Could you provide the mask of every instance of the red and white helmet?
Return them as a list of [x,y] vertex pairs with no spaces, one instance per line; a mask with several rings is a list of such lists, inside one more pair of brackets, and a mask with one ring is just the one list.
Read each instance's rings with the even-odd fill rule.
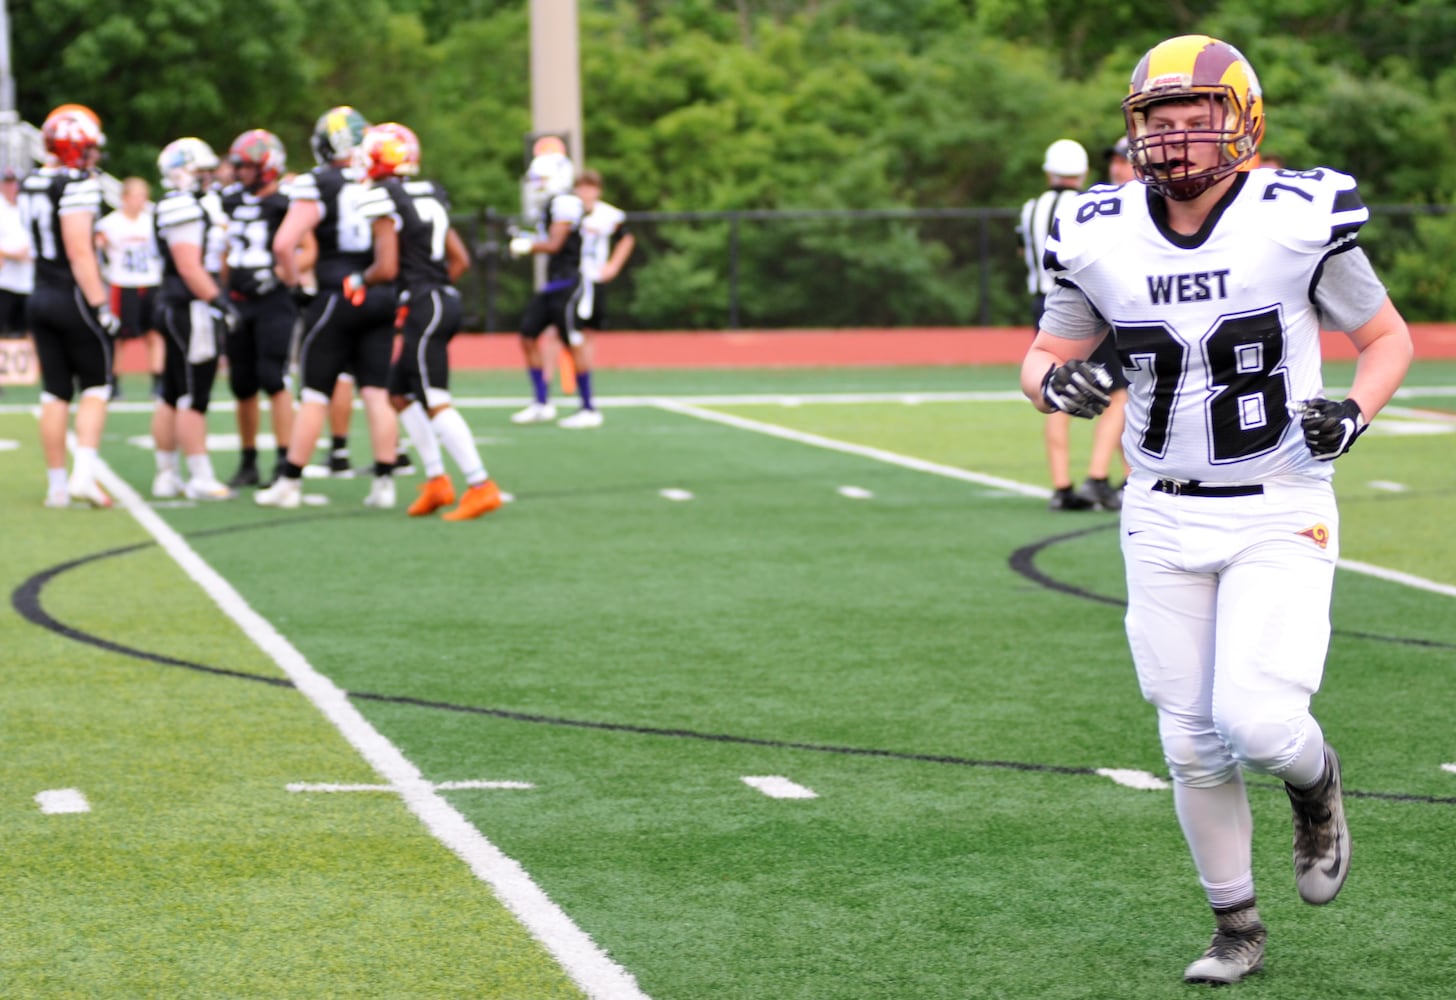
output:
[[87,107],[77,104],[64,104],[54,109],[46,118],[41,129],[46,150],[60,165],[74,169],[87,169],[93,166],[105,141],[99,117]]
[[370,179],[378,180],[393,176],[413,176],[418,173],[420,162],[420,145],[417,137],[411,129],[399,123],[389,122],[367,127],[360,148],[365,169]]
[[247,187],[248,191],[255,192],[280,178],[286,168],[286,152],[282,142],[274,133],[263,129],[253,129],[241,133],[233,142],[229,151],[229,159],[235,168],[247,166],[256,168],[256,173]]

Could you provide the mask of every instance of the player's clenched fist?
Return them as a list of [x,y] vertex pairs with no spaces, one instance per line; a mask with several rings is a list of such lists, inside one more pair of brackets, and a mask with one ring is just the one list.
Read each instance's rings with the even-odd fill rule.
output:
[[1299,415],[1305,442],[1313,457],[1319,461],[1331,461],[1348,451],[1367,425],[1358,403],[1350,399],[1338,401],[1326,399],[1314,399],[1290,405]]
[[1079,417],[1094,418],[1103,412],[1109,404],[1114,383],[1112,377],[1102,365],[1074,359],[1059,367],[1055,365],[1049,368],[1042,382],[1042,397],[1051,408]]

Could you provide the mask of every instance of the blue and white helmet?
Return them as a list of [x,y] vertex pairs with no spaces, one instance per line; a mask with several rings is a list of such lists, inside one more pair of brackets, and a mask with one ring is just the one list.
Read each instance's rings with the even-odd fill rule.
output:
[[570,192],[574,186],[575,172],[571,159],[564,152],[545,152],[534,157],[529,164],[526,179],[526,188],[534,198],[543,199]]
[[205,141],[195,137],[185,137],[174,140],[164,147],[158,159],[158,169],[164,186],[171,189],[190,192],[198,190],[202,182],[201,174],[217,170],[220,161],[212,149]]

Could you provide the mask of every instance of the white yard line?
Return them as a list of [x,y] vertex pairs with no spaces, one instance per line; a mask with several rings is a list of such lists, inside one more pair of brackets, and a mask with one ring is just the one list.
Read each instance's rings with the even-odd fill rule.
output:
[[518,863],[504,854],[447,801],[404,754],[368,722],[349,700],[346,692],[316,670],[293,645],[266,620],[121,478],[103,466],[98,477],[119,505],[125,508],[174,560],[282,671],[400,797],[434,837],[459,856],[560,964],[568,975],[589,997],[616,1000],[647,1000],[632,974],[610,959],[536,884]]
[[[854,444],[773,424],[709,410],[674,399],[664,398],[657,401],[658,408],[698,419],[784,439],[807,445],[858,456],[926,473],[997,488],[1005,491],[1033,497],[1047,497],[1051,493],[1048,489],[923,460],[876,448]],[[1354,560],[1340,559],[1337,565],[1342,569],[1442,595],[1456,597],[1456,587],[1397,571]]]

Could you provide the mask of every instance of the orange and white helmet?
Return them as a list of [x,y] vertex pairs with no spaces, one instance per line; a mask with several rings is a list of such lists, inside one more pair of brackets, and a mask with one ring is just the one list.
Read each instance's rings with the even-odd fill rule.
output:
[[420,162],[420,145],[417,137],[411,129],[399,123],[389,122],[371,126],[365,129],[360,149],[368,177],[377,180],[393,176],[413,176],[418,173]]
[[105,141],[99,117],[90,109],[80,104],[64,104],[51,111],[44,121],[41,129],[46,150],[60,165],[75,169],[87,169],[93,166]]
[[[1132,74],[1129,94],[1122,103],[1129,137],[1129,157],[1141,181],[1173,200],[1190,200],[1234,172],[1252,169],[1265,126],[1261,86],[1249,61],[1232,45],[1206,35],[1185,35],[1166,40],[1145,53]],[[1174,102],[1207,102],[1212,114],[1208,129],[1149,132],[1146,113],[1156,105]],[[1220,162],[1211,167],[1194,170],[1188,154],[1191,145],[1217,145]]]
[[229,160],[235,167],[248,166],[256,168],[256,173],[248,189],[255,192],[278,179],[286,168],[286,153],[283,143],[274,133],[263,129],[251,129],[240,134],[233,142],[229,151]]

